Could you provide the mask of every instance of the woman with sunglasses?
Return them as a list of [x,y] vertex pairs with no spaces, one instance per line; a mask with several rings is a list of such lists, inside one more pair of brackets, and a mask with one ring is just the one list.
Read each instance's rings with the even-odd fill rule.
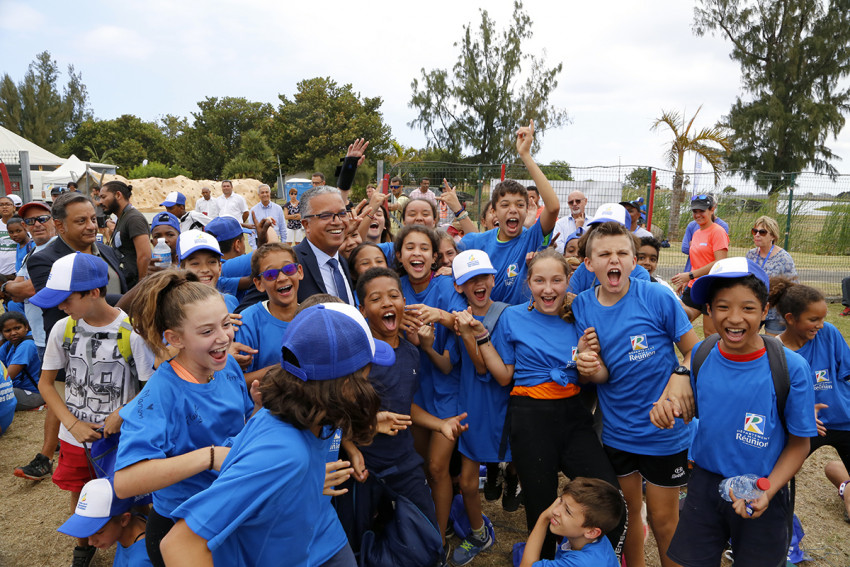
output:
[[[761,216],[755,221],[754,226],[751,230],[755,247],[747,251],[746,258],[754,262],[766,272],[769,277],[783,276],[792,281],[798,281],[798,276],[793,259],[787,251],[776,244],[780,236],[779,226],[776,220],[767,216]],[[768,335],[776,336],[782,333],[786,327],[784,320],[777,312],[775,308],[771,307],[765,320],[764,330]]]
[[[728,257],[729,237],[725,230],[715,222],[716,202],[711,194],[703,194],[692,197],[691,202],[691,208],[693,216],[699,227],[694,233],[690,241],[689,256],[691,267],[690,271],[677,274],[671,279],[671,283],[676,290],[682,294],[682,301],[691,321],[695,320],[701,313],[705,314],[705,306],[694,303],[691,299],[690,294],[691,287],[696,279],[709,273],[715,262]],[[714,326],[710,318],[703,316],[703,325],[705,336],[715,333]]]
[[253,255],[251,261],[253,281],[258,291],[268,296],[267,300],[255,304],[242,311],[242,326],[236,331],[236,340],[245,345],[257,350],[250,365],[243,368],[248,385],[254,380],[261,380],[269,369],[280,366],[280,347],[283,335],[289,323],[298,311],[297,295],[299,283],[303,276],[302,267],[298,264],[294,250],[288,245],[280,243],[270,243],[260,247]]

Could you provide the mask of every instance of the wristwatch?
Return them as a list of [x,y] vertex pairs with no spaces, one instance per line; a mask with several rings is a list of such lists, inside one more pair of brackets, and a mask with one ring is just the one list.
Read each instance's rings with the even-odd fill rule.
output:
[[682,365],[678,365],[672,372],[673,374],[690,376],[689,375],[691,374],[690,369]]
[[692,273],[694,272],[689,272],[689,278],[690,280],[694,280],[695,278],[694,274]]

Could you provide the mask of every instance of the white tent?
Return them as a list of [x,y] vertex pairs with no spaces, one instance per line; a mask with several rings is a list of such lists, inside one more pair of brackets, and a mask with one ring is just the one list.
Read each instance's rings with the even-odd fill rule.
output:
[[6,165],[19,165],[19,151],[24,150],[29,151],[29,161],[31,167],[54,167],[62,165],[66,160],[44,149],[20,136],[1,126],[0,127],[0,157]]
[[84,176],[87,168],[100,173],[115,174],[117,166],[113,165],[91,162],[84,162],[72,154],[57,170],[41,176],[41,180],[43,184],[57,185],[66,184],[71,181],[78,182],[80,178]]

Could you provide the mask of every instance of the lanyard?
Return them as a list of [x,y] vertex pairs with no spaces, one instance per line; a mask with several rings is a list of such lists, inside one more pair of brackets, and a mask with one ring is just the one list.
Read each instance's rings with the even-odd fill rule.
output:
[[757,253],[756,258],[756,264],[763,269],[764,269],[765,266],[775,246],[775,245],[776,244],[772,245],[770,250],[767,255],[761,263],[759,263],[760,256],[761,255]]

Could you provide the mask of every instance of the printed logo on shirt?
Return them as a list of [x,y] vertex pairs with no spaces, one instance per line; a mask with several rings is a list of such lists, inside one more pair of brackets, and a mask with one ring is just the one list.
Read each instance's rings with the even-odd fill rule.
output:
[[510,264],[507,268],[507,277],[509,278],[513,278],[517,276],[518,274],[518,265],[516,264]]
[[752,447],[761,449],[767,447],[769,443],[769,439],[764,433],[767,426],[766,417],[763,415],[746,412],[745,414],[744,427],[736,432],[735,440]]
[[572,349],[571,354],[571,358],[573,362],[577,361],[577,357],[578,353],[577,346],[573,346]]
[[341,443],[341,430],[337,429],[334,434],[330,447],[329,452],[331,454],[337,454],[339,451]]
[[814,391],[827,390],[832,388],[829,378],[828,372],[827,368],[822,370],[815,370],[815,380]]
[[630,351],[628,354],[629,361],[638,361],[646,359],[652,356],[656,353],[655,347],[648,345],[647,338],[645,334],[630,336]]

